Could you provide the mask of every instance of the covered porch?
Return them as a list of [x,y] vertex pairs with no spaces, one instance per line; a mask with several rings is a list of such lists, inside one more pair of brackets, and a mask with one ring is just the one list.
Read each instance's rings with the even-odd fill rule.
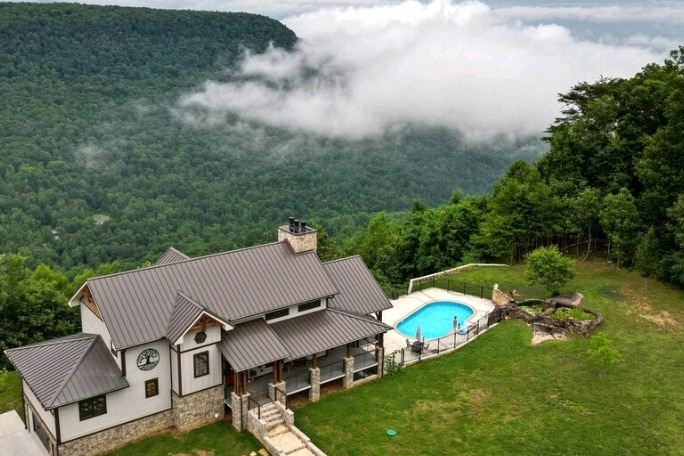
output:
[[319,400],[321,385],[341,379],[345,388],[352,387],[355,382],[374,375],[382,375],[383,337],[389,326],[371,317],[357,315],[334,309],[326,309],[295,318],[269,324],[261,318],[238,325],[231,331],[223,333],[223,339],[219,347],[224,359],[225,403],[235,418],[236,408],[242,412],[243,403],[265,403],[275,399],[281,393],[288,396],[308,390],[310,401]]

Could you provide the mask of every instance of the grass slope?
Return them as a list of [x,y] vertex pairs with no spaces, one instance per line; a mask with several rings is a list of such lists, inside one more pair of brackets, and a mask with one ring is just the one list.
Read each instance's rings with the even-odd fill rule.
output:
[[[680,428],[684,417],[684,354],[680,347],[684,341],[682,304],[682,293],[660,284],[648,283],[636,274],[618,270],[600,263],[582,263],[579,276],[565,288],[583,292],[588,297],[584,306],[604,313],[605,322],[601,329],[623,357],[622,363],[609,367],[594,364],[588,359],[587,350],[592,347],[590,339],[575,337],[566,342],[553,341],[531,346],[531,330],[519,321],[506,321],[451,355],[409,367],[399,374],[387,377],[355,389],[326,397],[316,404],[307,404],[296,410],[296,424],[330,456],[355,455],[427,455],[444,454],[477,455],[548,454],[561,455],[649,455],[684,454],[684,431]],[[458,277],[480,283],[499,283],[502,289],[516,289],[524,294],[523,267],[484,269]],[[388,428],[396,429],[399,434],[391,439],[384,434]]]

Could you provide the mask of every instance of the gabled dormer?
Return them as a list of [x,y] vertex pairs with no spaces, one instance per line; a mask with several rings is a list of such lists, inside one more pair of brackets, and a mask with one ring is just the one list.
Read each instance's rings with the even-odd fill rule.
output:
[[228,332],[233,329],[232,325],[223,320],[219,317],[179,290],[167,328],[166,337],[171,345],[201,345],[207,343],[214,343],[220,341],[221,328]]

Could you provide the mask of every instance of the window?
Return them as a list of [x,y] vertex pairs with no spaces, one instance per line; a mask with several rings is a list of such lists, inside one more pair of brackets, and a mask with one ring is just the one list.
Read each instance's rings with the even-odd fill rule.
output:
[[209,374],[209,355],[208,351],[195,354],[193,358],[194,364],[194,376],[195,378],[207,375]]
[[207,337],[206,332],[204,331],[200,331],[195,335],[194,339],[197,344],[201,344],[205,342]]
[[145,397],[147,398],[155,396],[159,394],[158,383],[158,378],[157,378],[145,381]]
[[320,300],[315,300],[317,301],[312,301],[307,303],[301,304],[298,307],[298,312],[301,312],[316,308],[320,306]]
[[289,308],[284,308],[286,309],[281,309],[273,312],[267,313],[265,315],[265,320],[269,320],[286,316],[290,315],[289,314]]
[[80,421],[82,421],[98,416],[102,415],[107,413],[106,404],[106,395],[102,395],[91,398],[83,400],[79,402],[79,415]]

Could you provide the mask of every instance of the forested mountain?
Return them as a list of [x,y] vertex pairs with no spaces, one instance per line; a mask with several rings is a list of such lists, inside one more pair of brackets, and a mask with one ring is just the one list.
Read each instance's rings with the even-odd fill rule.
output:
[[231,72],[245,50],[260,53],[270,45],[289,50],[297,43],[296,34],[278,22],[258,15],[58,4],[11,4],[0,4],[0,238],[0,252],[22,252],[33,265],[43,262],[75,274],[81,269],[116,260],[132,266],[155,258],[171,244],[192,256],[274,240],[274,227],[291,215],[323,223],[330,234],[342,236],[364,227],[373,212],[408,210],[414,197],[432,205],[446,202],[456,187],[473,194],[486,193],[515,158],[537,158],[540,147],[503,142],[495,146],[469,146],[448,130],[406,125],[378,138],[350,141],[307,135],[235,120],[208,126],[192,125],[176,108],[179,97],[210,79],[223,81],[236,76]]

